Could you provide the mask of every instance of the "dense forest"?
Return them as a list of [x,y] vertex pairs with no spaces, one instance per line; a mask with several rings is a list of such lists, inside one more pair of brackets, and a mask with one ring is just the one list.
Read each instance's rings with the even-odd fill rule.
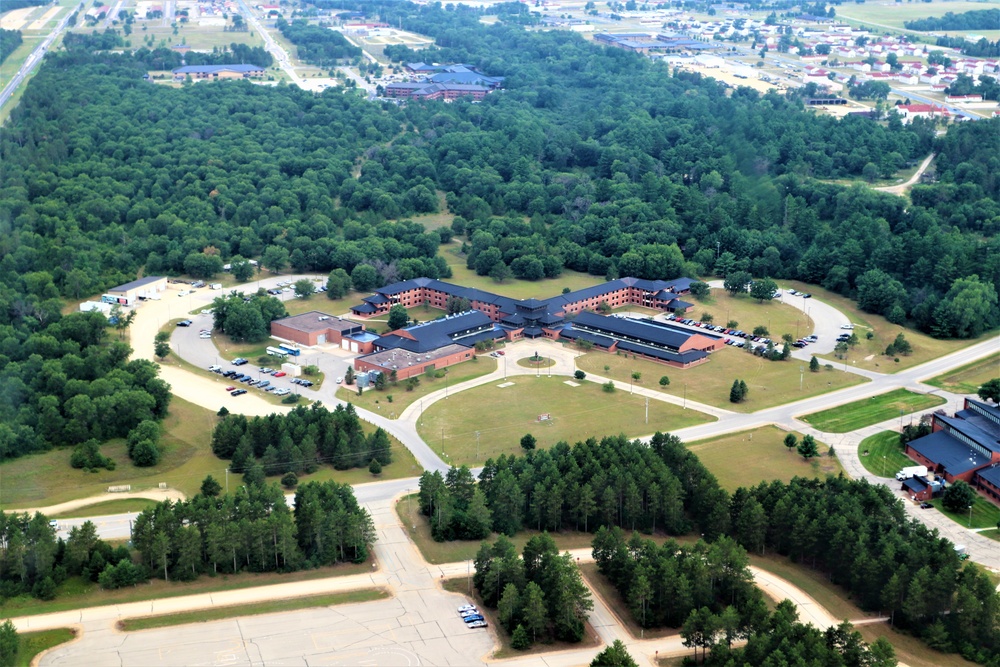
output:
[[23,42],[21,31],[0,29],[0,63],[3,63]]
[[212,435],[212,450],[218,457],[231,460],[230,469],[236,472],[250,473],[254,478],[291,472],[299,473],[315,471],[321,462],[340,470],[368,466],[373,459],[387,466],[392,460],[391,444],[387,434],[380,428],[366,436],[352,405],[338,405],[332,412],[317,402],[307,408],[299,406],[288,413],[249,418],[236,414],[226,415],[216,427]]
[[186,502],[165,501],[140,513],[135,519],[131,549],[124,545],[114,547],[98,537],[96,525],[89,521],[71,529],[67,540],[57,539],[47,516],[0,513],[0,604],[9,598],[30,595],[46,601],[55,598],[62,583],[73,577],[111,589],[134,586],[156,576],[168,580],[191,580],[204,573],[285,572],[344,562],[362,562],[367,558],[376,538],[371,518],[357,503],[350,486],[333,482],[304,484],[297,490],[293,509],[289,507],[279,486],[250,483],[222,496],[220,484],[210,476],[203,483],[201,492]]
[[35,6],[40,6],[50,4],[52,0],[4,0],[3,7],[4,12]]
[[[263,47],[233,42],[229,46],[213,47],[211,52],[190,51],[184,54],[167,47],[157,47],[152,49],[144,47],[132,51],[133,57],[151,70],[168,70],[188,65],[254,64],[265,68],[273,65],[273,56]],[[102,34],[95,30],[91,34],[70,32],[64,36],[63,45],[67,50],[90,52],[95,51],[106,51],[125,48],[128,40],[115,28],[106,28]]]
[[958,14],[949,12],[939,17],[930,17],[904,22],[904,27],[910,30],[923,31],[995,30],[1000,26],[1000,9],[969,10]]
[[311,25],[304,19],[297,19],[289,23],[280,18],[276,21],[276,26],[283,36],[296,46],[298,58],[307,63],[332,67],[342,61],[348,60],[361,55],[361,48],[352,45],[341,33],[325,27]]
[[507,456],[486,460],[477,485],[468,468],[452,468],[444,478],[439,472],[425,472],[420,479],[420,508],[429,518],[435,540],[481,539],[492,531],[512,535],[523,528],[558,531],[569,528],[593,532],[604,526],[622,526],[629,530],[660,531],[679,536],[696,528],[710,540],[726,532],[728,521],[728,495],[694,455],[674,436],[658,433],[653,436],[650,447],[638,447],[623,436],[604,437],[599,443],[594,437],[571,447],[563,441],[550,449],[532,451],[526,456]]
[[960,50],[965,55],[982,58],[995,58],[1000,56],[1000,40],[995,42],[991,42],[984,37],[976,42],[970,42],[961,37],[947,37],[943,36],[936,39],[935,43],[939,46],[944,46]]

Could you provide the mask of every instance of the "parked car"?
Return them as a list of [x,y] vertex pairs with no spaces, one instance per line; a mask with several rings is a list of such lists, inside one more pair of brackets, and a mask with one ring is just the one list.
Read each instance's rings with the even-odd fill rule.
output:
[[272,373],[273,369],[265,367],[260,369],[260,372],[263,373],[268,374]]
[[291,390],[287,388],[280,388],[275,390],[274,394],[276,395],[283,396],[289,394]]
[[210,365],[207,369],[211,371],[214,372],[220,371],[221,367],[217,365]]
[[178,322],[176,326],[181,327],[189,327],[194,323],[190,320],[183,320],[179,322]]
[[225,390],[231,392],[235,390],[237,388],[234,386],[230,386],[225,388]]
[[921,509],[929,509],[934,508],[932,504],[928,502],[923,502],[919,505]]
[[843,325],[839,328],[847,330],[852,330],[854,329],[854,325],[849,323],[844,325]]
[[481,615],[476,614],[467,616],[462,619],[466,624],[474,622],[479,621],[485,621],[485,618]]
[[277,371],[273,373],[274,378],[275,377],[282,377],[286,376],[286,373],[282,371]]
[[262,388],[267,387],[270,385],[270,381],[267,380],[263,380],[259,382],[258,381],[257,386],[258,388]]
[[343,383],[344,378],[342,377],[337,377],[336,382],[338,385]]
[[472,628],[483,628],[488,627],[488,623],[484,620],[482,621],[476,621],[467,624],[467,627]]
[[808,293],[802,294],[802,296],[805,299],[811,298],[812,295]]
[[458,607],[458,612],[461,612],[471,610],[475,611],[477,609],[475,605],[471,604],[466,604]]
[[233,396],[239,396],[247,393],[247,390],[243,389],[238,389],[230,393]]
[[464,618],[468,618],[470,616],[479,615],[478,609],[470,609],[472,610],[467,610],[459,612],[459,615]]
[[243,358],[237,358],[232,361],[233,365],[238,366],[244,365],[248,363],[248,360],[247,360]]

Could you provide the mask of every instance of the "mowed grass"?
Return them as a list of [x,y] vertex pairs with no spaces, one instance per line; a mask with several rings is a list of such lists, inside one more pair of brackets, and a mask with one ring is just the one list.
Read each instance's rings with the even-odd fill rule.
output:
[[845,433],[887,420],[927,409],[948,402],[942,397],[930,394],[921,394],[901,388],[886,393],[866,398],[825,410],[798,417],[823,432],[838,433]]
[[212,432],[218,419],[213,412],[174,396],[171,401],[169,414],[162,423],[164,432],[160,442],[161,462],[153,468],[134,467],[127,455],[126,444],[122,439],[112,440],[101,446],[102,453],[117,461],[115,471],[100,470],[94,473],[72,468],[69,463],[72,449],[68,447],[23,457],[4,463],[2,467],[3,483],[1,501],[5,509],[56,504],[71,500],[104,494],[108,486],[130,484],[133,491],[154,488],[161,482],[189,496],[196,494],[203,479],[210,474],[220,481],[224,480],[227,462],[214,456],[209,445]]
[[794,563],[787,558],[776,554],[761,556],[757,554],[750,554],[750,564],[777,576],[800,588],[813,598],[833,616],[838,619],[855,620],[874,616],[863,611],[849,598],[844,590],[829,581],[825,573]]
[[[587,372],[628,384],[633,370],[641,373],[640,386],[661,390],[658,381],[663,376],[667,376],[671,382],[663,391],[679,397],[732,411],[748,413],[867,382],[867,378],[837,370],[822,370],[816,373],[809,372],[807,367],[801,376],[803,390],[799,391],[800,367],[807,365],[798,360],[770,361],[736,348],[726,347],[710,354],[709,361],[688,369],[680,369],[649,361],[599,351],[591,352],[577,358],[577,367]],[[742,403],[734,404],[729,401],[730,390],[734,379],[740,379],[747,383],[749,390],[748,398]]]
[[126,513],[139,513],[148,508],[154,507],[157,503],[153,500],[137,498],[110,500],[96,503],[71,511],[47,515],[50,519],[73,518],[85,518]]
[[886,431],[865,438],[858,446],[859,459],[866,470],[875,475],[882,477],[892,477],[904,467],[916,465],[914,461],[905,455],[899,441],[899,433],[892,431]]
[[984,358],[925,381],[926,384],[938,387],[954,393],[963,394],[976,394],[978,390],[983,384],[991,379],[1000,377],[1000,351]]
[[76,636],[76,630],[69,628],[57,628],[55,629],[32,632],[24,632],[18,633],[18,650],[10,665],[14,667],[29,667],[37,656],[43,652],[59,645],[73,640]]
[[680,634],[680,629],[663,627],[643,629],[632,614],[627,603],[607,577],[600,573],[597,563],[579,563],[579,568],[587,585],[592,589],[593,593],[604,601],[605,605],[612,613],[618,621],[622,628],[626,630],[633,639],[659,639]]
[[[789,451],[782,443],[788,432],[773,426],[765,426],[754,430],[735,433],[687,444],[688,449],[697,455],[699,459],[717,478],[721,486],[731,492],[742,486],[749,487],[764,481],[779,480],[787,482],[796,477],[824,478],[828,475],[837,475],[844,471],[837,458],[827,456],[828,447],[819,442],[821,456],[806,460],[793,449]],[[795,433],[798,439],[802,438],[801,434]]]
[[[780,281],[783,289],[790,287],[813,294],[814,298],[824,301],[846,315],[855,326],[855,332],[860,342],[847,354],[847,360],[858,368],[886,373],[893,373],[940,357],[996,335],[996,331],[985,333],[979,339],[961,340],[946,340],[936,339],[913,329],[890,323],[883,316],[862,312],[854,301],[817,286],[795,281]],[[895,340],[898,333],[903,333],[913,350],[909,356],[898,356],[899,362],[884,355],[886,347]],[[845,362],[832,356],[821,360],[836,365]],[[868,331],[873,332],[873,339],[865,338]]]
[[[337,389],[336,396],[357,406],[396,419],[409,406],[418,402],[423,397],[436,391],[455,386],[463,382],[486,375],[496,370],[497,360],[487,355],[475,357],[469,361],[449,367],[445,378],[429,378],[423,374],[419,376],[420,384],[411,391],[406,390],[404,381],[393,387],[388,385],[385,390],[368,389],[359,396],[355,385],[344,385]],[[387,399],[392,395],[392,403]]]
[[[426,517],[420,514],[418,494],[411,494],[400,499],[396,504],[396,511],[407,533],[427,562],[433,564],[452,563],[474,559],[483,541],[479,540],[460,540],[445,542],[437,542],[432,538],[429,523]],[[550,534],[560,551],[591,547],[594,535],[580,531],[567,530]],[[541,533],[535,530],[522,530],[510,539],[519,553],[530,538]],[[494,542],[497,536],[495,534],[485,541]]]
[[[898,3],[873,3],[844,5],[838,8],[837,14],[846,16],[861,22],[869,22],[904,29],[904,22],[930,17],[939,17],[949,12],[958,14],[970,11],[987,9],[997,6],[980,2],[958,1],[946,2],[924,2],[908,4]],[[978,34],[983,31],[975,30],[969,30],[960,32]]]
[[366,589],[337,593],[287,599],[272,600],[256,603],[206,609],[174,614],[124,619],[116,624],[117,629],[127,632],[228,619],[306,609],[372,601],[389,598],[389,593],[380,589]]
[[606,282],[602,277],[564,269],[559,277],[552,279],[544,279],[537,281],[526,281],[512,278],[500,283],[487,276],[480,276],[466,267],[466,258],[457,254],[460,246],[453,243],[451,246],[444,246],[438,251],[452,269],[453,277],[444,280],[465,287],[475,288],[516,299],[538,298],[543,299],[559,295],[565,287],[572,291]]
[[369,559],[362,563],[343,563],[333,566],[288,573],[242,573],[234,575],[202,576],[191,582],[166,581],[158,579],[126,589],[104,590],[98,584],[75,577],[70,577],[57,587],[57,598],[51,601],[41,601],[29,595],[6,599],[0,607],[0,617],[26,616],[103,606],[207,593],[245,589],[260,586],[307,581],[372,572],[373,559]]
[[995,529],[1000,521],[1000,507],[981,496],[977,495],[971,511],[971,517],[968,509],[958,512],[953,512],[945,508],[941,498],[934,498],[931,502],[937,510],[961,526],[974,529],[982,528]]
[[766,326],[773,340],[780,341],[782,335],[787,333],[793,335],[796,339],[811,334],[813,330],[813,322],[803,311],[778,301],[759,302],[748,294],[733,296],[721,289],[712,289],[710,298],[703,302],[692,298],[687,299],[695,304],[685,317],[697,320],[701,319],[703,312],[712,315],[714,324],[724,326],[731,320],[738,321],[737,328],[749,332],[758,326]]
[[[530,432],[536,437],[539,447],[544,448],[563,440],[572,443],[590,438],[622,433],[631,438],[659,431],[670,431],[712,420],[708,415],[655,400],[648,401],[648,424],[645,419],[646,399],[619,389],[612,393],[604,392],[599,384],[584,381],[577,387],[567,386],[565,377],[547,377],[517,376],[511,378],[512,386],[499,388],[500,381],[461,392],[428,408],[418,426],[418,432],[430,446],[452,464],[481,465],[483,461],[501,454],[515,454],[521,452],[519,442],[523,435]],[[540,414],[548,414],[552,419],[542,422],[538,421]],[[477,458],[477,432],[479,445]]]

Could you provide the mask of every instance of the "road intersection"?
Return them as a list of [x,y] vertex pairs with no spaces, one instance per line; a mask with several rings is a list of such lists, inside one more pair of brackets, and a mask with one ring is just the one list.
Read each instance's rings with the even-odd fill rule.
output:
[[[463,598],[440,589],[441,577],[463,576],[470,569],[467,562],[436,566],[425,563],[399,523],[392,506],[401,494],[417,490],[417,480],[411,478],[355,486],[356,497],[373,514],[379,538],[374,549],[379,568],[370,575],[338,578],[274,588],[215,593],[199,599],[194,596],[15,619],[21,629],[78,625],[85,630],[82,640],[53,650],[41,663],[47,665],[77,664],[84,654],[89,664],[328,664],[458,664],[485,663],[494,645],[488,633],[465,629],[452,610]],[[795,417],[901,387],[942,394],[952,403],[960,399],[920,382],[1000,350],[998,336],[935,360],[891,375],[847,368],[870,379],[868,383],[746,415],[685,400],[686,406],[716,416],[716,421],[672,432],[687,442],[770,424],[812,434],[832,445],[849,475],[876,483],[897,484],[868,474],[858,460],[857,445],[865,435],[894,427],[896,420],[839,436],[816,431]],[[167,613],[171,610],[244,603],[248,601],[374,586],[393,592],[391,600],[124,634],[110,628],[114,620],[129,616]],[[209,322],[209,315],[195,314],[208,307],[214,294],[200,291],[179,300],[171,290],[160,300],[143,303],[130,332],[137,358],[151,358],[154,334],[171,319],[190,313],[196,325],[178,332],[174,353],[201,368],[214,363],[218,353],[212,341],[194,340],[189,334]],[[213,410],[223,406],[250,415],[265,415],[284,409],[252,394],[234,399],[214,379],[189,372],[167,360],[161,371],[176,395]],[[425,469],[445,471],[448,466],[415,432],[420,412],[446,397],[446,391],[437,391],[403,410],[397,419],[356,408],[360,417],[387,430],[409,449]],[[450,393],[536,371],[515,362],[537,351],[556,360],[551,373],[571,376],[578,352],[550,341],[531,341],[507,346],[508,363],[489,374],[448,388]],[[628,635],[606,604],[596,596],[591,624],[603,644],[620,638],[642,664],[653,664],[653,657],[687,653],[678,636],[642,641]],[[974,560],[1000,570],[1000,545],[954,524],[938,512],[921,512],[905,504],[914,517],[939,529],[944,537],[969,546]],[[821,627],[837,622],[803,592],[770,574],[754,571],[762,587],[794,599],[803,618]],[[577,665],[590,660],[597,649],[581,649],[505,661],[517,665]],[[93,518],[103,536],[123,537],[129,535],[130,514]],[[824,331],[847,319],[831,307],[810,299],[810,316]],[[301,393],[330,406],[343,403],[334,395],[338,385],[327,381],[316,391],[302,388]],[[316,360],[326,371],[340,372],[347,360],[337,355],[318,354]],[[632,388],[638,394],[680,405],[682,399],[644,388]],[[60,520],[61,535],[82,520]],[[260,280],[259,286],[270,287],[281,278]],[[202,660],[187,659],[195,650]],[[590,558],[585,549],[574,556]],[[588,379],[605,382],[591,374]]]

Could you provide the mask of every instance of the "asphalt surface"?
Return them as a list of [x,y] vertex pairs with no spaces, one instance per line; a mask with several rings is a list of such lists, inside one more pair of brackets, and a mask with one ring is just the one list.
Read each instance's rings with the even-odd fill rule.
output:
[[33,70],[42,60],[46,51],[66,28],[69,18],[73,12],[71,11],[66,13],[53,29],[30,54],[16,74],[0,92],[0,107],[4,106],[9,100],[14,91],[23,83]]

